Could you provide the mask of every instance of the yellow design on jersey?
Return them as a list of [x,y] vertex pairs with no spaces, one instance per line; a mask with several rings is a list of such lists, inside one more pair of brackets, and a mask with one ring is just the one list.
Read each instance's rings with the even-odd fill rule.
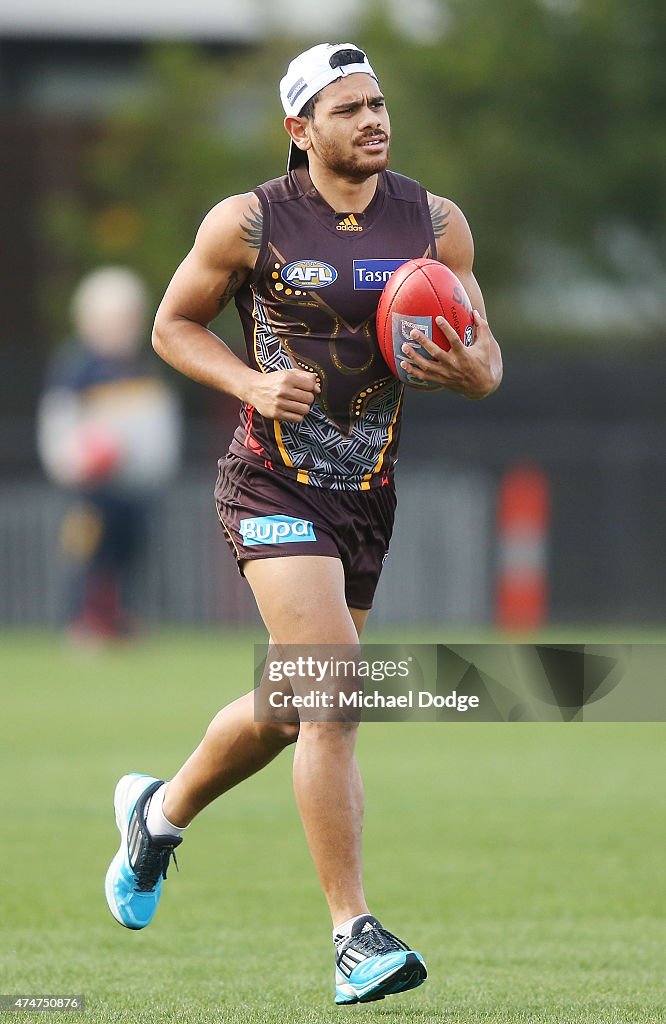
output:
[[294,468],[294,464],[289,456],[283,441],[280,424],[278,420],[273,420],[274,432],[277,444],[284,463],[287,467]]

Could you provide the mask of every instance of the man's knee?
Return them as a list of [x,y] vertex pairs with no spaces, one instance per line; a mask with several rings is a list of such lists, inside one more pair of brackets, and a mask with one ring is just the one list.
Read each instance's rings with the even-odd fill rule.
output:
[[310,721],[302,722],[300,728],[300,739],[306,742],[327,743],[354,742],[358,730],[359,722],[352,719],[347,720],[325,721]]

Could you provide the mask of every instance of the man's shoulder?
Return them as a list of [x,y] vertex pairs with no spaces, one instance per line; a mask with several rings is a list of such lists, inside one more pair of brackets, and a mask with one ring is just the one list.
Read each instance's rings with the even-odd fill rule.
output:
[[195,245],[202,258],[215,264],[222,250],[228,254],[237,244],[242,249],[246,242],[248,229],[254,233],[258,226],[256,222],[260,211],[260,204],[256,194],[252,191],[229,196],[217,203],[205,216],[198,230]]

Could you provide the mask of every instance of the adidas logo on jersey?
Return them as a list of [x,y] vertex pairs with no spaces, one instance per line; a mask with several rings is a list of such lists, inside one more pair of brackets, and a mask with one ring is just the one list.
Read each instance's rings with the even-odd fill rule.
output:
[[350,231],[359,232],[363,231],[363,226],[359,223],[354,214],[349,214],[337,224],[337,230],[342,231]]

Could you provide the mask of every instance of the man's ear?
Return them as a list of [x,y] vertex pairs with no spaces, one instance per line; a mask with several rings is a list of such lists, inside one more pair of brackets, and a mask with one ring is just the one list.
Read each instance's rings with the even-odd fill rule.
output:
[[308,122],[307,118],[292,116],[287,116],[284,121],[284,127],[294,143],[299,149],[305,152],[310,148],[311,144],[307,130]]

